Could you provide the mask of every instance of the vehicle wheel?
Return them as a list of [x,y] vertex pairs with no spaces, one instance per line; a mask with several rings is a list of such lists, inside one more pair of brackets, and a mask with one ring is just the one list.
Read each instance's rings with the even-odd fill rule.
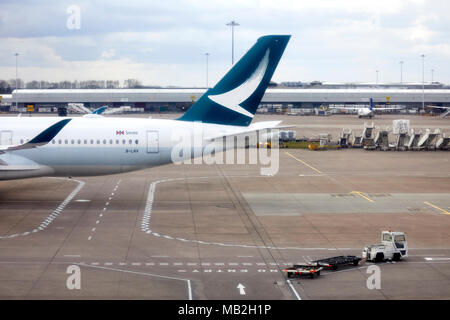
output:
[[401,257],[400,253],[394,253],[392,260],[395,261],[399,261]]
[[384,259],[384,254],[382,253],[377,253],[376,256],[375,261],[378,262],[382,262]]
[[332,265],[332,270],[337,270],[338,269],[338,265]]
[[358,259],[357,261],[356,259],[353,263],[354,266],[357,266],[359,263]]
[[317,272],[317,277],[321,276],[320,275],[320,271]]
[[287,277],[290,278],[292,277],[291,273],[287,273]]

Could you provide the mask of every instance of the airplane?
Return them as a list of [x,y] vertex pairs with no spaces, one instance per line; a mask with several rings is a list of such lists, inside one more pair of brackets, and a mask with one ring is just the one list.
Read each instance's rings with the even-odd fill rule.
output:
[[[5,180],[47,176],[91,176],[112,174],[142,169],[172,163],[171,153],[178,142],[172,140],[172,134],[176,131],[182,130],[203,141],[199,148],[205,147],[203,142],[272,129],[285,128],[278,125],[282,121],[268,121],[251,123],[262,98],[290,38],[290,35],[267,35],[259,38],[246,54],[236,63],[214,87],[210,89],[178,119],[109,118],[100,116],[59,118],[55,117],[30,117],[24,118],[0,117],[0,180]],[[190,154],[182,155],[187,158]]]
[[350,110],[357,111],[358,117],[361,118],[366,117],[371,118],[375,116],[374,111],[383,111],[400,110],[404,108],[392,107],[385,107],[387,108],[381,107],[374,107],[373,104],[373,100],[371,97],[370,100],[369,107],[358,108],[352,107],[328,107],[331,109]]

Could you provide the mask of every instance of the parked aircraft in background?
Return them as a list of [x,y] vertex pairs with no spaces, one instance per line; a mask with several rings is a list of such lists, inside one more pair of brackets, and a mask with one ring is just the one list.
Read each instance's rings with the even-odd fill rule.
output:
[[349,110],[356,111],[360,119],[361,118],[366,117],[370,118],[374,117],[374,112],[377,111],[385,111],[400,110],[405,108],[393,107],[374,107],[373,104],[373,100],[374,99],[370,98],[370,102],[368,107],[359,108],[351,107],[330,107],[330,109]]

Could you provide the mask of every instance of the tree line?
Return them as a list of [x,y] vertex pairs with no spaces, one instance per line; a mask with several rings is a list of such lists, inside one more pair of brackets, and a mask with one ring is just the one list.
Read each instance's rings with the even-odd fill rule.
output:
[[25,83],[22,79],[19,78],[16,85],[16,79],[4,80],[0,80],[0,93],[9,94],[16,88],[23,89],[108,89],[131,88],[145,88],[140,81],[136,79],[126,79],[121,83],[117,80],[106,80],[66,81],[53,82],[47,81],[41,81],[33,80]]

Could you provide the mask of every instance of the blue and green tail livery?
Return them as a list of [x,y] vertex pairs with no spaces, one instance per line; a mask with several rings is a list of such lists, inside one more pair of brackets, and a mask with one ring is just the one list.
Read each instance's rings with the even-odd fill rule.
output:
[[209,123],[239,126],[248,126],[251,122],[282,55],[290,38],[290,35],[270,35],[259,38],[256,43],[231,69],[214,87],[210,89],[181,117],[177,120],[188,121],[201,121],[205,123]]

